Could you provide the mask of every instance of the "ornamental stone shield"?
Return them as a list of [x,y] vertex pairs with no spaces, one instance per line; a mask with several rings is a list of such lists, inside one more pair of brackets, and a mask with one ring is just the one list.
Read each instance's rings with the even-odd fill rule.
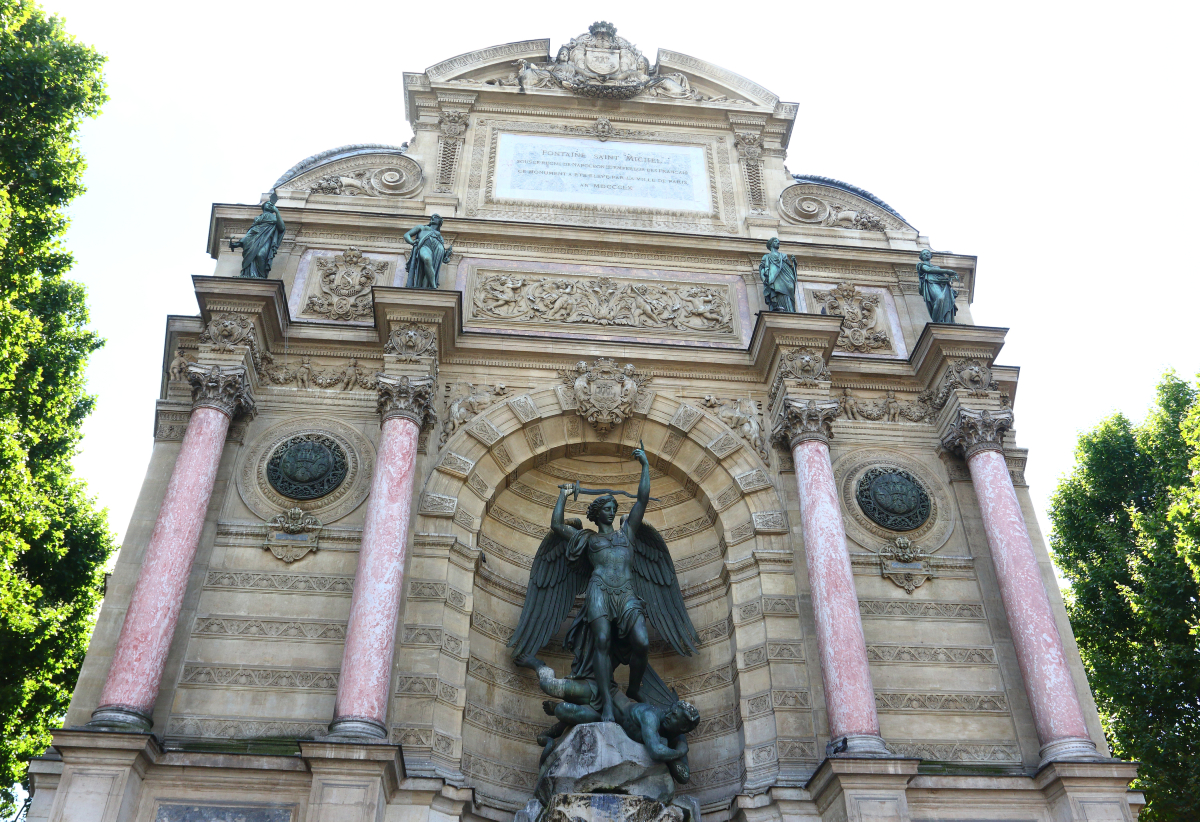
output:
[[599,75],[607,77],[612,74],[620,67],[621,51],[617,49],[587,48],[585,52],[585,64],[592,71]]
[[586,418],[602,438],[633,413],[639,390],[650,382],[650,376],[638,372],[631,363],[619,368],[615,359],[600,357],[590,366],[581,360],[573,370],[561,370],[559,374],[576,401],[578,414]]

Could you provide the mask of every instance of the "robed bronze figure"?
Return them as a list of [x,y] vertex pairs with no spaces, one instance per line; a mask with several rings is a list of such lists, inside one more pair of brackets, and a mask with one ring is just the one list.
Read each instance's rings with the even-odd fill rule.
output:
[[[700,640],[686,610],[671,557],[661,535],[643,519],[649,499],[650,477],[647,457],[640,447],[632,453],[642,466],[635,503],[626,519],[615,527],[618,505],[611,492],[595,498],[586,514],[598,530],[584,529],[580,520],[564,520],[567,495],[581,490],[575,485],[563,485],[551,518],[551,529],[542,542],[533,561],[524,609],[510,644],[517,664],[537,671],[543,692],[567,701],[548,705],[560,723],[538,739],[546,745],[545,757],[567,727],[588,722],[619,722],[631,737],[643,742],[652,758],[669,763],[677,782],[687,780],[685,736],[700,720],[694,707],[680,700],[648,664],[649,625],[653,626],[678,654],[692,656]],[[561,679],[534,655],[554,636],[579,594],[584,594],[582,608],[568,630],[564,645],[575,654],[569,677]],[[629,665],[629,684],[623,695],[613,679],[613,669],[619,664]]]
[[412,246],[412,253],[407,264],[407,275],[406,287],[435,289],[439,288],[439,273],[442,265],[449,257],[453,250],[453,246],[446,246],[440,230],[444,220],[439,214],[432,214],[428,226],[417,226],[409,230],[403,239]]
[[917,265],[919,292],[925,303],[932,322],[939,323],[953,323],[957,310],[956,302],[957,292],[952,286],[952,281],[960,279],[958,274],[953,270],[942,268],[932,263],[932,250],[925,249],[920,252],[920,260]]
[[275,204],[278,196],[273,193],[270,199],[262,204],[262,212],[257,218],[241,240],[230,240],[230,250],[242,248],[242,261],[240,277],[266,279],[270,272],[272,263],[285,232],[285,224]]
[[794,258],[779,251],[779,241],[776,236],[767,242],[768,253],[761,258],[759,272],[764,288],[764,298],[769,310],[774,311],[796,313],[795,293],[797,282],[797,270]]

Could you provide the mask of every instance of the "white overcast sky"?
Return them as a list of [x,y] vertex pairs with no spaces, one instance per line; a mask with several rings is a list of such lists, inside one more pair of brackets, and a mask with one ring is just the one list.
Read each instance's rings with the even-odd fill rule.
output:
[[65,18],[69,31],[106,54],[110,103],[82,132],[88,191],[73,207],[68,246],[77,255],[74,275],[88,286],[93,325],[109,342],[90,362],[89,387],[99,397],[76,465],[123,534],[149,458],[166,314],[197,314],[190,276],[213,272],[205,247],[211,203],[256,203],[278,175],[304,157],[334,146],[363,142],[402,143],[412,135],[403,113],[401,76],[464,52],[522,39],[549,37],[552,51],[597,19],[609,20],[651,60],[660,46],[703,58],[748,77],[800,106],[786,164],[794,172],[832,176],[865,188],[890,203],[940,249],[979,256],[974,320],[1011,329],[999,362],[1022,367],[1016,410],[1019,442],[1032,450],[1027,475],[1041,515],[1056,482],[1071,467],[1077,434],[1118,409],[1139,420],[1152,400],[1154,384],[1168,367],[1191,379],[1200,368],[1200,292],[1193,244],[1200,221],[1197,203],[1197,33],[1200,3],[1102,3],[703,2],[522,3],[210,0],[202,4],[115,0],[44,0],[43,7]]

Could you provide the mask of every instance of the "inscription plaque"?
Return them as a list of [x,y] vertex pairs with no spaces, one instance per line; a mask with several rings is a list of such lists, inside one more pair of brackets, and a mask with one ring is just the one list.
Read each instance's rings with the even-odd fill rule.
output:
[[500,133],[497,151],[494,192],[495,198],[708,213],[712,207],[704,147],[699,146],[650,144],[637,142],[608,141]]

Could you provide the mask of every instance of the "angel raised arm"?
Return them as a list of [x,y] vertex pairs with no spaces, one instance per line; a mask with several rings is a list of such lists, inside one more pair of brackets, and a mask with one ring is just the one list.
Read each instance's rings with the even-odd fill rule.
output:
[[585,718],[578,710],[571,715],[581,721],[615,722],[613,669],[618,664],[629,664],[630,674],[626,694],[630,700],[643,701],[643,696],[666,709],[679,700],[648,667],[649,622],[679,654],[690,656],[700,641],[687,613],[669,552],[660,534],[643,519],[650,492],[649,464],[643,449],[632,452],[642,467],[636,500],[628,516],[616,528],[618,506],[612,492],[596,497],[586,514],[597,530],[584,529],[580,520],[566,521],[564,514],[568,493],[581,491],[576,485],[563,485],[552,515],[551,527],[534,559],[521,620],[509,644],[518,664],[536,671],[543,666],[534,656],[551,639],[571,609],[577,595],[584,594],[583,606],[569,629],[564,645],[575,653],[569,679],[577,681],[596,718]]

